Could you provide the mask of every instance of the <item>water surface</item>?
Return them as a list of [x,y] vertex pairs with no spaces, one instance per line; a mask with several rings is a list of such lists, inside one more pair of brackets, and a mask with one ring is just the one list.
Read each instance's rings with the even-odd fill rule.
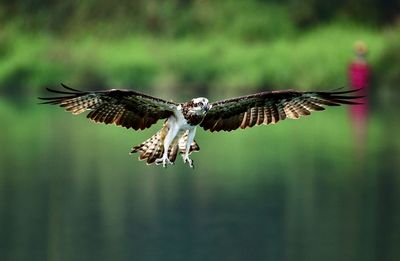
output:
[[157,131],[160,124],[142,133],[115,127],[89,123],[84,117],[74,117],[55,108],[45,107],[20,108],[3,102],[0,111],[1,126],[0,147],[0,260],[262,260],[333,260],[397,260],[400,256],[400,182],[399,143],[400,124],[388,116],[395,111],[391,109],[370,114],[367,136],[362,146],[355,144],[353,131],[346,108],[335,108],[297,121],[289,120],[276,125],[228,133],[211,133],[198,130],[196,139],[202,150],[192,156],[197,168],[191,171],[178,157],[176,165],[165,169],[147,165],[128,155],[130,147],[143,141]]

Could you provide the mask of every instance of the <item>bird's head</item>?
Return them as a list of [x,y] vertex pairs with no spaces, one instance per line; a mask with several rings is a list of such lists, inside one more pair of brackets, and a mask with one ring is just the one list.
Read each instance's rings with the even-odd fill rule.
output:
[[189,113],[197,115],[204,115],[211,109],[212,105],[210,104],[209,103],[208,99],[203,97],[198,97],[200,98],[195,98],[191,100],[191,101],[187,103]]

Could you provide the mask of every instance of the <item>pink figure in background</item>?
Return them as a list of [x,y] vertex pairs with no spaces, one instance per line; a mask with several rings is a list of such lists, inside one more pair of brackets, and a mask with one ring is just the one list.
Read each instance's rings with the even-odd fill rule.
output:
[[361,89],[359,92],[366,97],[360,100],[363,104],[358,105],[350,107],[350,113],[357,149],[357,153],[359,157],[363,157],[367,131],[368,102],[367,95],[370,81],[371,69],[366,59],[367,47],[365,43],[361,41],[357,41],[354,46],[354,50],[356,55],[355,59],[351,62],[348,68],[348,76],[350,84],[350,89]]

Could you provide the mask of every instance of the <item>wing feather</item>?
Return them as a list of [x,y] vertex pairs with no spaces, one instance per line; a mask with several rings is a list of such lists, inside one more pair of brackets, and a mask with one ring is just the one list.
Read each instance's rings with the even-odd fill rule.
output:
[[110,90],[86,92],[74,89],[62,84],[65,90],[55,90],[47,88],[49,92],[59,95],[55,97],[40,97],[39,99],[43,100],[42,104],[58,105],[73,114],[79,114],[86,111],[90,111],[86,116],[94,122],[109,124],[115,124],[123,127],[136,129],[135,130],[148,128],[159,120],[167,118],[173,114],[178,104],[130,90],[114,89]]
[[360,103],[354,100],[365,97],[351,94],[360,90],[342,91],[310,92],[305,92],[290,90],[279,91],[265,92],[224,100],[218,101],[212,104],[212,108],[208,113],[200,125],[206,130],[215,131],[230,131],[239,128],[243,128],[252,127],[258,125],[267,125],[272,123],[276,123],[287,118],[293,119],[297,119],[302,116],[310,115],[312,111],[320,111],[325,110],[325,106],[355,105]]
[[264,106],[265,112],[264,118],[265,116],[264,124],[270,124],[272,121],[272,116],[271,109],[269,105],[270,104],[266,104],[265,108]]
[[264,108],[262,107],[258,107],[258,113],[256,125],[259,125],[263,123],[264,119]]

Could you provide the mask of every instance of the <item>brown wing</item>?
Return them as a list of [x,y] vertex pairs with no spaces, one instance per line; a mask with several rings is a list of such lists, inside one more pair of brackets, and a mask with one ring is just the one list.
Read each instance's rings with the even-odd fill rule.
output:
[[141,130],[149,127],[160,119],[168,118],[177,106],[177,104],[153,97],[137,92],[129,90],[114,89],[110,90],[86,92],[73,89],[62,84],[66,90],[60,91],[58,90],[46,89],[53,93],[61,94],[61,96],[54,97],[38,98],[44,100],[43,104],[48,104],[59,105],[74,114],[79,114],[85,111],[89,110],[87,117],[94,121],[109,124],[113,123],[128,128],[132,128],[136,130],[141,129]]
[[206,130],[215,131],[229,131],[241,128],[252,127],[256,125],[266,125],[272,123],[276,123],[287,118],[296,119],[304,115],[309,115],[311,111],[319,111],[324,110],[324,106],[338,106],[341,104],[347,104],[351,105],[359,103],[350,100],[361,98],[364,96],[354,96],[349,94],[358,90],[346,91],[318,92],[303,92],[291,90],[277,91],[259,93],[216,102],[212,104],[212,107],[200,125]]

